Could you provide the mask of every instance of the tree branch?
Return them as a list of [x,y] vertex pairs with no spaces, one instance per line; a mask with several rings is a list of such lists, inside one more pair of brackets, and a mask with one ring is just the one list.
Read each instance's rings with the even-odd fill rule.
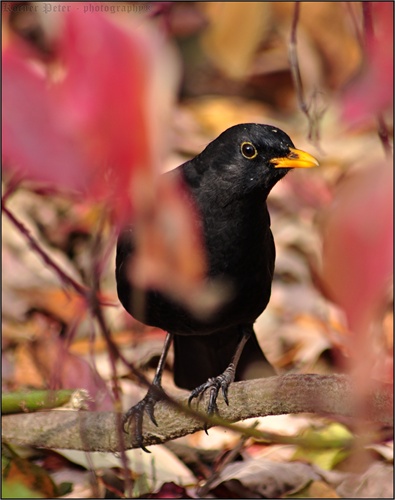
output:
[[[301,413],[307,412],[368,419],[378,423],[391,424],[393,399],[392,392],[377,388],[375,393],[368,395],[362,409],[356,402],[351,379],[343,375],[291,375],[239,382],[232,384],[229,390],[230,406],[226,406],[220,396],[218,402],[220,418],[212,419],[212,424],[225,426],[243,432],[248,432],[245,428],[229,423],[260,416]],[[88,451],[116,452],[120,449],[116,414],[111,412],[64,411],[54,410],[27,414],[10,415],[2,417],[3,439],[11,443],[46,448],[74,449]],[[203,429],[204,422],[195,411],[187,410],[187,394],[176,401],[186,407],[186,411],[180,411],[165,402],[158,403],[155,410],[158,427],[151,423],[146,416],[144,420],[144,446],[159,444]],[[137,447],[132,428],[130,433],[124,435],[124,443],[127,449]],[[262,439],[263,435],[258,429],[248,429],[249,435]],[[204,409],[207,404],[207,395],[201,401],[200,408]]]

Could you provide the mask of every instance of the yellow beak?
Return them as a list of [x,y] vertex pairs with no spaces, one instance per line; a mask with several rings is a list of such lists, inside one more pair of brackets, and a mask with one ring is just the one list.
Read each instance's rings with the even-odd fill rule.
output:
[[293,148],[289,148],[290,151],[288,155],[284,157],[271,159],[270,162],[274,164],[275,168],[309,168],[319,166],[319,162],[313,156],[306,152]]

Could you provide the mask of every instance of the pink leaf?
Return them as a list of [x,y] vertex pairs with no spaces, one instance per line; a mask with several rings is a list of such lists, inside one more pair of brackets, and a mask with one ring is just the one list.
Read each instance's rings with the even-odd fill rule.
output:
[[324,241],[324,265],[323,276],[332,295],[346,311],[351,328],[355,331],[366,328],[373,316],[391,279],[393,270],[393,207],[392,170],[386,164],[373,167],[346,181],[336,196],[325,228]]
[[79,11],[72,10],[65,19],[64,33],[59,42],[58,54],[67,71],[65,79],[55,88],[63,123],[72,130],[76,127],[83,146],[96,170],[94,187],[103,194],[112,193],[114,203],[129,197],[130,183],[133,169],[142,169],[153,170],[152,150],[156,145],[150,140],[148,120],[149,94],[147,90],[151,84],[152,70],[154,59],[152,43],[141,32],[132,29],[128,32],[105,17],[94,13],[89,14],[89,23]]
[[87,171],[84,159],[79,150],[76,138],[65,133],[58,119],[56,108],[49,96],[49,90],[44,74],[26,60],[20,57],[18,50],[10,46],[3,54],[2,70],[3,74],[3,88],[2,92],[3,112],[3,159],[5,168],[11,168],[20,172],[35,180],[50,182],[67,189],[82,189],[87,180]]
[[[10,168],[18,170],[31,179],[53,183],[60,189],[74,189],[91,198],[106,199],[119,217],[129,207],[130,198],[143,187],[152,185],[162,153],[164,130],[163,109],[168,108],[174,89],[169,83],[164,63],[170,62],[166,46],[156,33],[149,32],[146,26],[134,25],[132,20],[126,28],[114,19],[96,12],[84,13],[73,4],[69,4],[68,12],[56,19],[58,32],[52,42],[53,57],[50,62],[31,61],[32,54],[17,40],[10,38],[3,57],[3,92],[4,114],[3,138],[5,163]],[[158,95],[157,100],[153,96],[154,87]]]

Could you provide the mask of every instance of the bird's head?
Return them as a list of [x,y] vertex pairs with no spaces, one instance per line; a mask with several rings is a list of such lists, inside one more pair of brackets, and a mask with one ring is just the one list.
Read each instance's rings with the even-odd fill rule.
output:
[[291,168],[307,168],[319,165],[318,161],[311,155],[303,151],[296,149],[290,138],[285,132],[274,126],[258,124],[239,124],[228,129],[208,145],[202,153],[194,160],[196,169],[204,184],[215,186],[239,196],[258,190],[267,195],[271,189]]

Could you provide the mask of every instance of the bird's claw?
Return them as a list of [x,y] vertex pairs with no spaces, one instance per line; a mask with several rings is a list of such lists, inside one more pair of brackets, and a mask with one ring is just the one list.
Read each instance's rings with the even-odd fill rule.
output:
[[133,421],[133,427],[136,441],[138,446],[145,452],[150,453],[150,452],[143,444],[143,421],[144,413],[147,413],[154,425],[158,426],[154,413],[155,406],[157,402],[163,399],[163,388],[159,385],[151,385],[145,397],[138,403],[129,409],[125,414],[123,418],[123,428],[126,433],[129,433],[129,429]]
[[[230,365],[223,373],[216,377],[210,378],[203,384],[194,389],[191,393],[188,400],[188,405],[190,405],[193,399],[196,397],[199,403],[206,391],[210,390],[209,402],[207,408],[207,413],[209,417],[217,413],[218,413],[217,400],[218,394],[221,389],[225,403],[229,406],[228,393],[228,389],[230,385],[234,380],[235,376],[235,370],[233,365]],[[208,424],[205,423],[204,429],[207,435],[208,434],[207,429]]]

